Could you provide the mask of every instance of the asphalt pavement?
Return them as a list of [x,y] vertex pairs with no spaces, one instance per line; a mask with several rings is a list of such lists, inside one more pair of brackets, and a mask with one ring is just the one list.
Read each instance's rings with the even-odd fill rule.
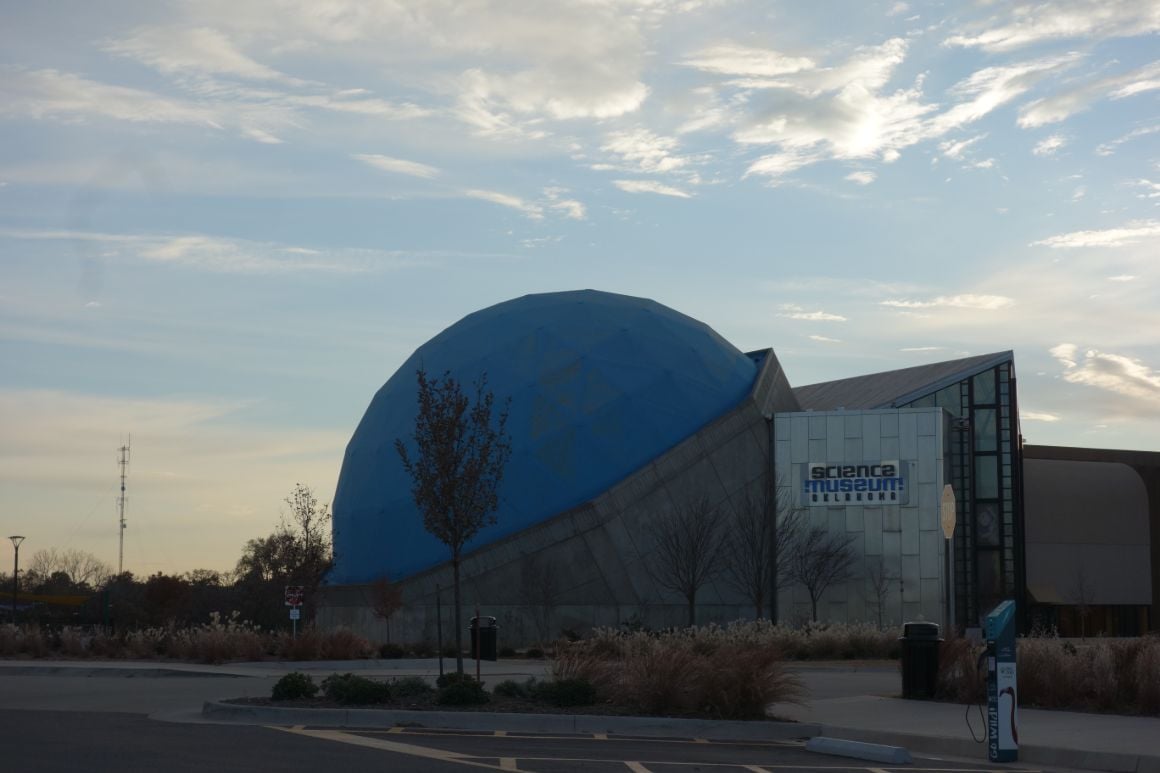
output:
[[[972,760],[976,770],[985,768],[985,746],[972,741],[967,715],[980,736],[983,724],[977,709],[955,704],[900,700],[899,674],[894,664],[870,663],[805,664],[796,668],[810,695],[804,704],[776,704],[770,710],[787,723],[728,723],[632,718],[428,712],[416,719],[389,712],[304,712],[274,708],[236,712],[222,699],[267,695],[281,674],[298,669],[320,677],[336,672],[356,671],[372,676],[422,675],[432,679],[439,671],[435,660],[312,663],[253,663],[216,666],[124,662],[0,661],[0,708],[25,719],[35,712],[129,713],[206,728],[219,722],[291,728],[296,740],[384,751],[382,734],[402,722],[413,726],[392,731],[429,734],[407,740],[409,746],[430,747],[436,728],[474,738],[468,756],[483,759],[498,733],[523,736],[543,732],[584,736],[584,747],[604,736],[621,741],[639,736],[731,741],[743,744],[793,742],[815,734],[905,747],[917,754]],[[1020,763],[1033,768],[1103,770],[1119,773],[1160,773],[1160,719],[1020,709]],[[543,675],[545,661],[509,660],[483,664],[484,679],[489,682]],[[33,736],[0,721],[0,742],[4,748],[24,748]],[[621,755],[620,761],[674,764],[642,752],[634,759]],[[523,758],[513,750],[495,747],[490,760]],[[88,733],[84,730],[57,745],[73,746]],[[569,763],[544,761],[547,770],[568,769]],[[97,770],[84,767],[28,768],[32,770]],[[428,763],[449,761],[438,755],[426,759]],[[66,755],[68,748],[53,748],[52,755]],[[343,773],[361,770],[354,761]],[[745,765],[762,768],[757,757]],[[528,749],[534,742],[524,739],[519,744]],[[275,767],[242,768],[251,770],[284,769]],[[220,743],[233,743],[228,733]],[[391,735],[387,746],[400,742]],[[464,759],[449,763],[462,768]]]

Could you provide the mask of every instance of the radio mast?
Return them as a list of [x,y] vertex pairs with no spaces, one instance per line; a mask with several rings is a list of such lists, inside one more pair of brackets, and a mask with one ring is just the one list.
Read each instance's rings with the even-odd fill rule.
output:
[[126,443],[118,449],[118,464],[120,468],[120,495],[117,500],[119,512],[119,546],[118,575],[123,574],[123,562],[124,530],[126,529],[125,510],[127,500],[126,493],[126,484],[127,472],[130,456],[130,447],[128,439]]

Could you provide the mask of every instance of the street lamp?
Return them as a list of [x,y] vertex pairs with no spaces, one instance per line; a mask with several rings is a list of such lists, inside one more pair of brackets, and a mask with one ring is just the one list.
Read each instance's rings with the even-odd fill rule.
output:
[[8,536],[14,547],[14,565],[12,595],[12,622],[16,623],[16,609],[18,590],[18,578],[19,564],[18,560],[19,552],[19,547],[26,537],[19,535]]

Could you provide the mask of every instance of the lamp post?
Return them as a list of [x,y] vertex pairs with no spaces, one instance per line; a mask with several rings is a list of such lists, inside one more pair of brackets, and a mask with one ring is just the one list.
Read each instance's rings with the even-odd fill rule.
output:
[[14,547],[14,564],[12,594],[12,603],[11,610],[13,623],[16,623],[16,609],[18,590],[18,579],[19,563],[18,559],[19,553],[19,547],[26,537],[19,535],[13,535],[9,537]]

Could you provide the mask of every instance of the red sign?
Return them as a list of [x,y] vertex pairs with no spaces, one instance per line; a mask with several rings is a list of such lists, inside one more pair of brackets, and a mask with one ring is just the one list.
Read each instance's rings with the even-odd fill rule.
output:
[[285,586],[285,605],[296,608],[302,606],[304,602],[305,590],[305,586]]

